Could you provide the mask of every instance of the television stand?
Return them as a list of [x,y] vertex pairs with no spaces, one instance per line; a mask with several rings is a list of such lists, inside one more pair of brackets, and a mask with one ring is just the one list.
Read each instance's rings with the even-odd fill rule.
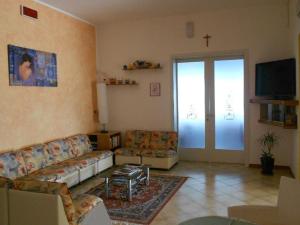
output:
[[286,100],[264,99],[250,99],[250,103],[255,103],[260,105],[260,118],[258,122],[270,125],[282,127],[286,129],[297,129],[297,121],[296,106],[300,103],[296,100]]

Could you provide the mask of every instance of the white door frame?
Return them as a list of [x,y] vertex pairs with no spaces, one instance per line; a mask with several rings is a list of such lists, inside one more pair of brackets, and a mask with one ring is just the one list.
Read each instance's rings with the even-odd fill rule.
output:
[[[203,150],[195,149],[189,149],[179,150],[180,160],[196,161],[217,162],[240,163],[249,164],[249,124],[248,101],[249,98],[248,89],[249,72],[248,67],[248,50],[239,50],[241,51],[218,52],[214,53],[198,54],[188,54],[174,55],[172,58],[172,66],[173,88],[173,101],[172,110],[174,113],[173,122],[173,126],[174,130],[178,130],[177,111],[178,111],[177,102],[177,78],[176,63],[179,61],[206,61],[205,68],[205,85],[207,85],[207,82],[213,83],[213,80],[208,79],[214,79],[214,71],[209,71],[214,68],[211,64],[216,60],[227,59],[231,59],[244,58],[244,151],[240,152],[216,150],[208,149]],[[213,114],[214,105],[214,90],[213,88],[209,90],[205,89],[205,102],[206,112],[209,114]],[[206,148],[211,145],[214,149],[214,134],[212,139],[206,138],[206,141],[210,141],[210,143],[206,143]],[[206,124],[206,135],[214,132],[208,129],[214,129],[214,124],[208,126]],[[210,118],[210,123],[214,123],[214,120]],[[211,99],[206,99],[208,95]]]

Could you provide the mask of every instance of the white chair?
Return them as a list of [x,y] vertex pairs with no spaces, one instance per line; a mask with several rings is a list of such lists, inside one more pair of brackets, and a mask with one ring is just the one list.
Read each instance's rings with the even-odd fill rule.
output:
[[280,183],[278,202],[277,206],[258,206],[254,205],[234,206],[228,208],[228,216],[231,217],[243,219],[256,224],[261,225],[300,225],[300,183],[298,180],[286,177],[282,177]]

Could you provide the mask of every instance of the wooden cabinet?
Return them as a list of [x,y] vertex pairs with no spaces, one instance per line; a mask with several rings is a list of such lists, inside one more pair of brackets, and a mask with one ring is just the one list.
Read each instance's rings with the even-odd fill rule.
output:
[[297,121],[296,106],[298,105],[298,101],[294,100],[276,100],[256,99],[252,99],[251,98],[250,103],[256,103],[260,105],[260,118],[258,122],[271,125],[278,126],[282,127],[286,129],[297,129]]
[[107,133],[95,132],[88,135],[94,150],[109,150],[113,151],[116,149],[121,147],[121,132],[117,131],[110,131]]

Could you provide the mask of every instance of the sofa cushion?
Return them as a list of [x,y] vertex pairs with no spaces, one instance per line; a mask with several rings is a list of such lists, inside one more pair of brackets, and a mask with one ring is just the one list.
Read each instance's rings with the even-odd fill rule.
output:
[[99,160],[95,157],[91,157],[86,155],[83,155],[78,157],[66,160],[60,163],[60,165],[69,166],[76,166],[80,168],[84,168],[90,165],[94,164]]
[[88,166],[96,163],[100,160],[104,159],[108,157],[110,157],[114,154],[110,151],[92,151],[78,157],[67,160],[60,163],[60,164],[68,166],[77,166],[81,168],[84,168]]
[[102,151],[95,151],[89,152],[82,156],[85,157],[94,157],[92,158],[96,157],[99,160],[105,159],[109,157],[113,156],[113,152],[108,150],[104,151],[106,150]]
[[21,177],[27,175],[27,170],[25,164],[24,159],[22,155],[21,151],[9,151],[11,152],[7,152],[0,154],[0,176],[6,177],[12,179],[16,179],[14,178]]
[[89,139],[88,136],[83,134],[79,134],[68,138],[65,140],[68,140],[71,144],[74,149],[76,156],[80,156],[84,154],[85,153],[90,152],[92,151],[92,147]]
[[152,133],[151,131],[150,148],[153,149],[160,149],[173,150],[177,151],[177,132],[167,131],[153,131]]
[[[32,173],[25,177],[24,178],[35,179],[33,180],[43,181],[56,182],[58,179],[58,175],[54,173],[51,173],[40,170],[36,171]],[[23,178],[23,177],[21,178],[22,180]]]
[[115,155],[130,156],[139,156],[141,155],[141,151],[144,149],[127,148],[120,148],[115,150]]
[[72,146],[69,142],[64,140],[65,139],[60,139],[58,140],[57,140],[47,143],[48,148],[47,148],[49,155],[49,159],[51,163],[51,164],[56,163],[63,161],[72,157],[72,154],[70,153],[72,150]]
[[62,183],[50,182],[46,182],[28,179],[18,179],[13,182],[13,188],[17,190],[23,191],[27,191],[41,193],[51,194],[58,195],[61,197],[66,215],[68,221],[70,225],[76,225],[77,221],[76,214],[72,199],[71,194],[66,184]]
[[39,170],[34,172],[28,176],[32,178],[33,179],[35,179],[43,181],[55,181],[64,182],[64,178],[68,177],[69,175],[75,173],[73,172],[78,172],[79,167],[72,165],[55,164]]
[[73,203],[75,208],[77,221],[79,225],[82,221],[83,221],[86,215],[96,206],[103,201],[98,197],[93,195],[83,194],[81,195],[80,195],[73,200]]
[[49,155],[45,145],[40,144],[38,145],[33,146],[23,149],[22,148],[22,152],[28,173],[31,173],[39,169],[43,168],[47,166],[49,162]]
[[151,135],[151,132],[147,131],[137,130],[133,130],[135,131],[126,131],[125,136],[125,147],[128,148],[149,148],[150,139]]
[[162,158],[169,158],[173,157],[177,155],[177,152],[173,150],[164,150],[156,149],[158,150],[150,149],[146,149],[141,152],[141,155],[145,157]]

